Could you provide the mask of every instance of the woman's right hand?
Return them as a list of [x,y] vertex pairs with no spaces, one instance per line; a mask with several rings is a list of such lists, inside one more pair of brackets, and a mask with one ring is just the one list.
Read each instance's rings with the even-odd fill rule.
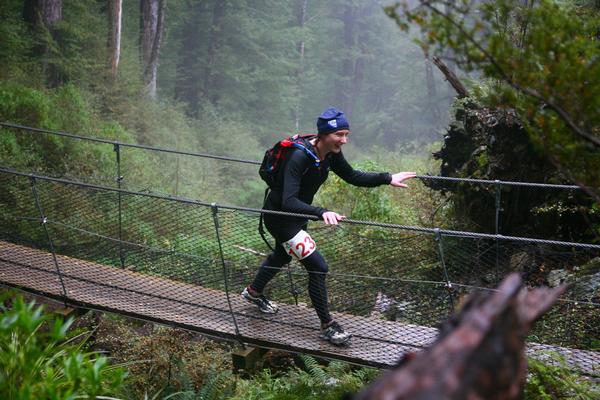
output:
[[337,225],[339,220],[340,221],[347,218],[346,217],[346,216],[338,214],[338,213],[332,211],[328,211],[324,213],[323,213],[322,217],[324,221],[325,224],[332,225]]

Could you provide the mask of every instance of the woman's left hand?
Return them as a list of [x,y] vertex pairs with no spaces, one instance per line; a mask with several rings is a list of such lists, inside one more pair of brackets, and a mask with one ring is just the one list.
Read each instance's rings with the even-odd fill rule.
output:
[[408,187],[407,185],[403,183],[405,180],[413,178],[416,176],[416,172],[398,172],[400,173],[393,174],[392,177],[390,184],[391,185],[395,187],[400,187],[404,188]]

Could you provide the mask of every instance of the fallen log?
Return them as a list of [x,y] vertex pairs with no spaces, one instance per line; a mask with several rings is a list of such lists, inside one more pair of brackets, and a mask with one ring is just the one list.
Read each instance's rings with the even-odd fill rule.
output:
[[524,354],[526,336],[535,321],[554,304],[567,287],[527,289],[518,274],[512,274],[503,280],[497,291],[478,292],[469,298],[460,312],[452,317],[441,327],[439,335],[429,348],[403,358],[395,369],[387,372],[370,386],[354,397],[355,400],[428,399],[520,399],[526,378],[527,363]]

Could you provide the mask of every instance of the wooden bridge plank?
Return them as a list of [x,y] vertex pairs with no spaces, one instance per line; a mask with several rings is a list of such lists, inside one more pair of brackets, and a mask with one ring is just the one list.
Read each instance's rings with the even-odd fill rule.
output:
[[[386,367],[393,366],[406,351],[417,351],[435,338],[437,330],[433,328],[343,314],[334,315],[346,327],[358,327],[353,330],[354,336],[349,346],[342,347],[334,346],[318,338],[318,320],[312,308],[281,304],[279,314],[266,316],[235,294],[230,299],[239,331],[237,337],[233,318],[230,312],[225,292],[177,281],[64,256],[57,255],[69,303],[116,312],[139,318],[177,326],[228,339],[239,338],[245,342],[340,359],[359,364]],[[59,299],[63,292],[51,253],[0,241],[0,282],[6,285],[19,287]],[[590,373],[598,373],[600,366],[600,353],[535,344],[530,344],[528,350],[532,355],[541,350],[550,350],[566,355],[568,363]]]

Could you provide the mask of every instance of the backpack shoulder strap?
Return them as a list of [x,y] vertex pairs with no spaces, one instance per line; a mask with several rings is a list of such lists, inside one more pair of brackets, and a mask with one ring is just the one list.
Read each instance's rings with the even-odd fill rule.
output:
[[313,134],[308,134],[306,135],[295,135],[290,138],[284,140],[280,142],[282,146],[287,147],[293,147],[297,148],[302,149],[309,159],[313,162],[316,167],[320,167],[320,160],[318,156],[312,151],[308,148],[309,144],[308,141],[317,136]]

